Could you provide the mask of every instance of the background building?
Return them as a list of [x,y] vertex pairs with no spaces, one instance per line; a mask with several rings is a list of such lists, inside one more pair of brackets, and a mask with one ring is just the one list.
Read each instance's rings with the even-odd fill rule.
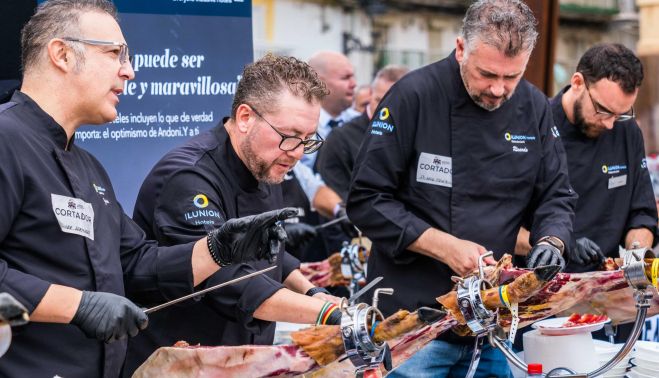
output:
[[[465,10],[471,1],[466,0],[253,0],[253,22],[255,59],[269,52],[293,55],[304,60],[319,49],[345,52],[355,66],[358,84],[368,83],[376,70],[389,63],[405,64],[413,69],[442,58],[453,50]],[[547,88],[548,95],[553,95],[568,83],[580,56],[592,45],[599,42],[619,42],[640,53],[644,62],[647,76],[637,103],[638,120],[646,137],[646,149],[648,153],[657,152],[659,144],[659,111],[659,60],[659,27],[659,0],[544,0],[557,2],[558,24],[555,34],[552,71],[549,75],[552,82]],[[528,0],[530,4],[547,4]]]

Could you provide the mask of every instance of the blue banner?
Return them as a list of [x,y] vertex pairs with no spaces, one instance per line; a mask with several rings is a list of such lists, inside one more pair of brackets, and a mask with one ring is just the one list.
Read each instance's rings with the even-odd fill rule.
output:
[[107,170],[112,180],[119,201],[127,213],[131,215],[139,188],[146,175],[157,161],[168,151],[189,138],[213,127],[229,115],[232,99],[244,66],[253,60],[251,13],[251,1],[210,0],[114,0],[120,12],[120,24],[134,60],[135,79],[126,83],[118,108],[119,115],[113,123],[99,126],[83,126],[76,133],[76,143],[96,156]]

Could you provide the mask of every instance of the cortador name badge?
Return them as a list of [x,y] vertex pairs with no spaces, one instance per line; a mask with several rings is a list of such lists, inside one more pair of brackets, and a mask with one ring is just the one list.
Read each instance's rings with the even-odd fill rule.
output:
[[419,156],[416,178],[418,182],[447,187],[452,187],[452,159],[451,157],[421,152]]
[[94,240],[94,212],[92,204],[77,198],[59,195],[51,193],[52,208],[62,232],[74,234],[89,238],[90,240]]

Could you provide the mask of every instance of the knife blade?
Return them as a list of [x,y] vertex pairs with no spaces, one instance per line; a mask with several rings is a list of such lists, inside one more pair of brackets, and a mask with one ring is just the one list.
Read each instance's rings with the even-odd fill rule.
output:
[[380,282],[383,278],[384,277],[380,276],[374,279],[369,283],[361,289],[355,293],[348,299],[348,303],[351,305],[361,296]]
[[272,266],[240,277],[219,284],[202,290],[170,301],[144,310],[145,314],[149,314],[167,307],[172,305],[214,290],[242,281],[267,272],[276,268],[278,266]]

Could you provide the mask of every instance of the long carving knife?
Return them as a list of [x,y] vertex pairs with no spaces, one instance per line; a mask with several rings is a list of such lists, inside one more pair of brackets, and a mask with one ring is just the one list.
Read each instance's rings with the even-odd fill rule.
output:
[[145,310],[143,311],[147,314],[149,314],[162,309],[191,298],[193,298],[211,291],[242,281],[267,272],[276,268],[278,266],[272,266],[240,277],[219,284],[199,291],[170,301]]

